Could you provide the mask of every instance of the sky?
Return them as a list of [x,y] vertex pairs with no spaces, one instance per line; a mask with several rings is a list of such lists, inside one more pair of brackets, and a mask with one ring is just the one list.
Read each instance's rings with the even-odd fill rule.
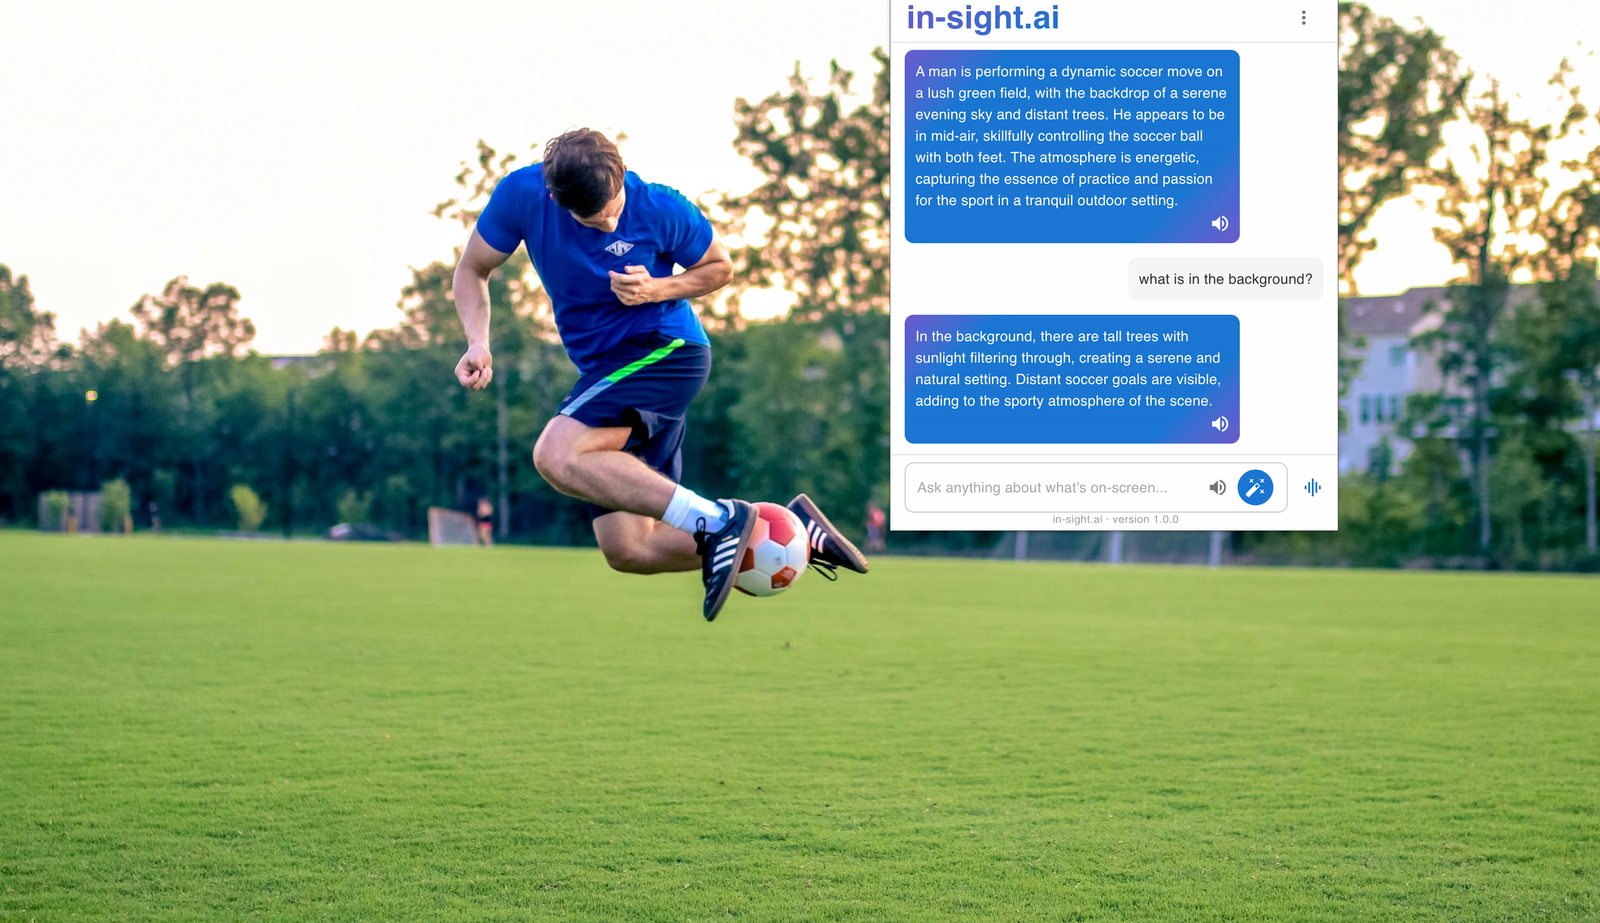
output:
[[[622,149],[630,168],[689,194],[750,189],[760,176],[732,151],[732,102],[782,89],[795,65],[820,78],[835,57],[869,86],[872,48],[887,42],[885,8],[873,0],[815,0],[803,8],[759,0],[703,0],[673,5],[637,0],[573,3],[385,4],[377,17],[369,4],[59,3],[0,0],[9,40],[0,65],[0,262],[29,277],[40,309],[54,312],[64,339],[117,316],[173,276],[235,284],[258,331],[255,348],[269,354],[312,352],[334,326],[365,332],[397,322],[396,301],[412,267],[448,259],[465,232],[428,211],[455,192],[452,178],[479,138],[528,162],[533,144],[580,124],[629,135]],[[1418,16],[1437,29],[1477,72],[1492,74],[1535,106],[1548,96],[1545,81],[1563,55],[1578,55],[1577,36],[1600,38],[1600,4],[1570,0],[1521,0],[1513,17],[1489,0],[1371,0],[1376,11],[1407,22]],[[1428,232],[1429,213],[1410,201],[1386,206],[1374,228],[1381,242],[1357,278],[1363,292],[1378,293],[1447,280],[1454,271]]]

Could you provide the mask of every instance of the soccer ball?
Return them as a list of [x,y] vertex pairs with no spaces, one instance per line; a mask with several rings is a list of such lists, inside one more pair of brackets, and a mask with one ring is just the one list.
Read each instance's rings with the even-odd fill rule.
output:
[[753,503],[756,518],[750,544],[739,569],[735,582],[736,589],[753,596],[774,596],[788,589],[800,578],[809,561],[809,549],[806,531],[798,516],[783,506],[768,502]]

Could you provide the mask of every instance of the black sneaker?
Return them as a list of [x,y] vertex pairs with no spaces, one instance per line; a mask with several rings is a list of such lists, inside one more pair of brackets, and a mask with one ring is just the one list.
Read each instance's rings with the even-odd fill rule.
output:
[[788,509],[795,513],[806,527],[810,552],[810,562],[821,573],[831,576],[834,569],[841,567],[864,575],[869,569],[869,561],[854,545],[839,532],[808,496],[802,493],[793,499],[788,505]]
[[699,523],[700,529],[695,532],[696,550],[702,557],[702,574],[705,591],[703,614],[707,622],[715,620],[733,589],[739,566],[749,547],[757,518],[751,504],[742,500],[719,500],[731,512],[727,524],[717,533],[707,533],[703,518]]

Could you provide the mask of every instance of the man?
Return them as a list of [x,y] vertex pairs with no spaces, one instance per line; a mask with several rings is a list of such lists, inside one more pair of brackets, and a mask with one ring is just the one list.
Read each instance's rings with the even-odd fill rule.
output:
[[[558,333],[582,377],[537,440],[533,456],[538,471],[556,490],[589,503],[595,537],[610,566],[622,572],[646,574],[701,569],[705,592],[703,616],[713,621],[725,603],[752,538],[755,518],[751,504],[739,499],[711,501],[679,484],[686,409],[707,381],[711,362],[709,340],[687,300],[714,292],[732,279],[732,262],[704,215],[681,194],[666,186],[646,183],[625,167],[615,146],[600,132],[580,128],[549,141],[541,164],[514,171],[498,184],[469,239],[454,275],[454,298],[470,344],[454,371],[462,386],[482,390],[492,381],[487,277],[523,243],[552,303]],[[865,574],[869,563],[803,493],[788,505],[804,523],[811,540],[811,563],[830,573],[838,566]]]
[[483,546],[493,546],[493,507],[488,497],[479,497],[475,507],[475,520],[478,543]]

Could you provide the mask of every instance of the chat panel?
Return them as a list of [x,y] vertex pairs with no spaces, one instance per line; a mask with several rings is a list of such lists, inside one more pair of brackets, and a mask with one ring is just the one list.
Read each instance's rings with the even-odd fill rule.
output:
[[1368,392],[1400,390],[1411,367],[1394,359],[1417,330],[1402,312],[1378,319],[1393,335],[1341,350],[1339,296],[1355,283],[1339,250],[1339,105],[1337,4],[1287,7],[1272,0],[1236,0],[1219,6],[1178,0],[1144,0],[1139,4],[892,7],[888,64],[890,214],[889,493],[890,530],[1326,530],[1338,528],[1339,479],[1389,457],[1364,422],[1341,431],[1341,386],[1365,349],[1382,358]]

